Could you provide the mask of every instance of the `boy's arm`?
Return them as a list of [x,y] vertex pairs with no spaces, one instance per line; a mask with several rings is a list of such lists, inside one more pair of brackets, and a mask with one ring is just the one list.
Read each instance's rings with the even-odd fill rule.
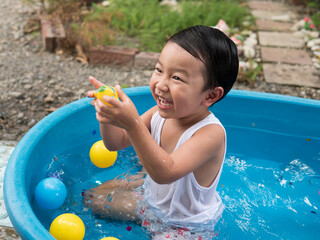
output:
[[117,151],[125,148],[130,146],[132,144],[131,143],[126,133],[123,129],[113,126],[110,124],[106,124],[100,123],[100,133],[105,146],[108,150],[113,151]]
[[[107,149],[111,151],[115,151],[123,149],[132,145],[127,133],[125,129],[118,127],[108,123],[101,123],[102,119],[99,120],[99,116],[97,114],[97,118],[100,123],[100,132],[105,145]],[[140,117],[142,121],[145,125],[149,132],[150,130],[150,122],[155,110],[154,111],[155,107],[153,107],[146,112]],[[99,104],[103,104],[100,100]]]
[[[120,150],[127,147],[131,145],[130,139],[129,139],[126,131],[122,128],[116,127],[108,117],[110,106],[105,105],[102,101],[98,99],[94,99],[91,103],[95,108],[97,112],[96,115],[97,119],[100,123],[100,132],[105,145],[108,150],[113,151]],[[154,112],[154,108],[150,109],[141,116],[142,121],[143,121],[148,129],[150,129],[150,121],[152,116]],[[97,80],[91,76],[89,79],[93,86],[95,86],[97,89],[104,85],[103,83]],[[94,97],[93,92],[94,91],[90,91],[87,93],[88,97]],[[133,112],[135,109],[134,104],[133,106]]]
[[175,151],[173,153],[169,154],[156,143],[141,121],[135,127],[128,130],[128,135],[137,154],[143,166],[154,181],[160,184],[168,184],[177,180],[191,172],[201,171],[200,175],[203,180],[198,184],[209,186],[215,178],[219,170],[222,163],[224,154],[225,138],[224,131],[221,126],[214,124],[207,125],[200,129],[188,140]]
[[[121,89],[117,89],[122,102],[118,101],[110,97],[105,97],[103,100],[114,106],[110,110],[110,114],[109,118],[113,124],[126,130],[127,135],[135,150],[142,164],[153,180],[161,184],[170,183],[206,165],[213,170],[206,173],[212,181],[220,167],[224,153],[225,135],[221,126],[212,124],[204,127],[199,130],[187,141],[175,151],[169,154],[156,143],[150,133],[150,126],[147,126],[143,120],[137,113],[133,107],[134,105]],[[150,111],[150,120],[153,112],[156,111],[156,107]]]

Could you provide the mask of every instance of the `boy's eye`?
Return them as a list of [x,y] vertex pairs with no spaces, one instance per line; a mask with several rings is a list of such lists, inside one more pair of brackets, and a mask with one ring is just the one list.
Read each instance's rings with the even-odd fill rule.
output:
[[160,73],[162,73],[162,70],[159,68],[155,68],[156,71]]
[[180,81],[182,81],[182,79],[177,76],[173,76],[173,79]]

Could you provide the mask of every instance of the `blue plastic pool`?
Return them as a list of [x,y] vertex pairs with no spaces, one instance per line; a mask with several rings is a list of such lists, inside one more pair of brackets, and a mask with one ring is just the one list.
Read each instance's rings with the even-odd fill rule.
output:
[[[232,90],[226,98],[211,109],[225,125],[228,135],[228,150],[218,190],[226,206],[223,217],[215,228],[216,239],[317,239],[320,235],[320,101],[278,95],[244,91]],[[135,166],[137,160],[131,147],[121,152],[116,164],[109,169],[99,169],[90,162],[88,155],[91,145],[100,139],[99,128],[94,109],[90,104],[90,99],[83,99],[65,106],[44,118],[28,132],[16,147],[7,165],[4,182],[4,197],[7,210],[13,225],[22,239],[54,239],[48,232],[50,224],[57,215],[66,212],[75,213],[83,219],[86,227],[86,239],[100,239],[106,236],[113,236],[122,239],[149,239],[140,227],[131,223],[109,222],[94,218],[89,210],[83,206],[81,192],[102,182],[118,175]],[[44,210],[39,208],[35,202],[33,193],[37,184],[44,178],[53,174],[62,178],[68,189],[68,197],[63,207],[58,210]],[[155,104],[148,87],[138,87],[125,90],[137,107],[138,111],[142,113]]]

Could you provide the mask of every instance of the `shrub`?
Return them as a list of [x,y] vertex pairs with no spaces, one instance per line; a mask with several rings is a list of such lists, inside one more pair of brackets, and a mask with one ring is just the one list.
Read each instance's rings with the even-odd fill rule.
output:
[[[180,1],[178,9],[173,9],[168,6],[159,5],[159,0],[124,0],[112,2],[111,6],[107,8],[93,4],[93,11],[84,20],[85,26],[94,24],[99,25],[98,22],[103,22],[105,27],[113,30],[113,36],[100,44],[104,43],[121,45],[126,44],[124,39],[131,38],[137,38],[140,50],[153,51],[160,51],[168,37],[180,30],[189,26],[200,24],[209,26],[216,25],[219,19],[224,19],[232,29],[237,27],[242,28],[241,24],[249,13],[247,9],[239,6],[238,1],[233,0],[225,1],[216,0],[188,1]],[[99,34],[92,31],[88,35],[94,35]]]

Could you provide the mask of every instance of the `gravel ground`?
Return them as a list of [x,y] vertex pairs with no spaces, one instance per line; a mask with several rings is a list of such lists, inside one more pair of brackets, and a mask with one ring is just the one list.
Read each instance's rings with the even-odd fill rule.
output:
[[[26,35],[23,32],[23,27],[27,21],[36,12],[30,8],[21,4],[20,0],[1,0],[0,5],[0,100],[0,140],[9,140],[18,141],[36,123],[48,114],[58,108],[66,104],[85,96],[86,91],[92,89],[88,79],[91,74],[107,84],[114,85],[118,83],[130,86],[136,86],[147,85],[152,71],[124,70],[104,66],[98,67],[88,66],[76,61],[71,55],[62,55],[45,52],[41,41],[41,37],[39,33]],[[288,86],[281,86],[264,82],[261,76],[255,82],[254,86],[244,83],[236,83],[234,88],[284,94],[289,95],[316,99],[320,99],[320,90],[311,88]]]
[[66,56],[44,52],[40,34],[23,35],[23,27],[27,19],[32,15],[33,11],[20,4],[19,0],[1,0],[0,5],[0,103],[0,140],[20,140],[25,133],[36,123],[51,112],[60,107],[75,100],[85,97],[85,93],[92,88],[88,80],[88,76],[92,75],[109,85],[122,84],[132,86],[147,85],[151,71],[124,71],[120,69],[105,67],[94,67],[85,65],[74,60],[73,56]]
[[[23,27],[29,18],[35,14],[35,10],[22,4],[19,0],[0,0],[0,140],[13,141],[19,141],[23,136],[31,127],[48,114],[58,108],[75,100],[85,97],[85,93],[92,88],[88,80],[88,76],[92,75],[109,85],[122,84],[129,86],[136,86],[147,85],[152,72],[150,71],[125,70],[107,67],[106,66],[96,67],[85,65],[79,62],[75,61],[74,57],[70,56],[49,53],[44,51],[39,33],[26,35],[23,32]],[[296,86],[282,86],[274,84],[269,84],[263,81],[263,77],[259,77],[253,86],[246,83],[236,83],[234,89],[241,89],[284,94],[320,100],[320,89],[309,88]],[[0,228],[0,239],[18,239],[17,235],[13,230],[6,228]]]

